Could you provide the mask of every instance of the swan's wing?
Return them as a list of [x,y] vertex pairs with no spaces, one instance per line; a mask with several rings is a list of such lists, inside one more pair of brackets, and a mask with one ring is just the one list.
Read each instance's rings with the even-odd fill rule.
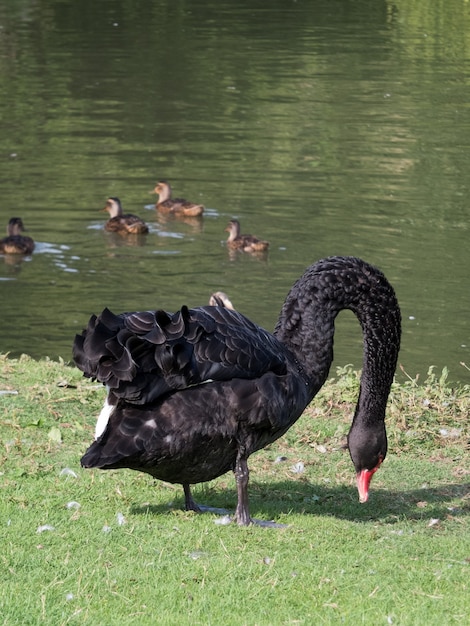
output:
[[135,404],[143,404],[153,401],[167,393],[209,381],[225,381],[235,378],[254,379],[269,371],[279,374],[286,372],[285,350],[281,343],[271,334],[254,324],[239,312],[220,307],[202,307],[189,310],[184,307],[173,315],[160,310],[115,315],[106,308],[98,317],[92,316],[87,327],[82,334],[76,336],[73,349],[73,359],[86,376],[100,381],[107,385],[115,395]]

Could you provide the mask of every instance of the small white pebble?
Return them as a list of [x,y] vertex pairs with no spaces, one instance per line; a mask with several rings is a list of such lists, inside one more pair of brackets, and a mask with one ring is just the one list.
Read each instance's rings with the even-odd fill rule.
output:
[[263,563],[267,565],[271,564],[272,560],[271,558],[266,556],[266,557],[263,558]]
[[74,597],[73,593],[67,593],[65,597],[66,601],[70,601],[74,599]]
[[119,526],[126,524],[126,520],[124,516],[121,512],[118,512],[116,516],[117,522]]
[[415,320],[415,316],[409,316],[409,320]]
[[106,525],[104,525],[102,529],[103,534],[104,533],[108,533],[112,530],[110,526]]
[[56,528],[51,525],[47,524],[46,525],[42,525],[38,527],[36,532],[39,533],[41,533],[45,531],[54,531],[55,529]]

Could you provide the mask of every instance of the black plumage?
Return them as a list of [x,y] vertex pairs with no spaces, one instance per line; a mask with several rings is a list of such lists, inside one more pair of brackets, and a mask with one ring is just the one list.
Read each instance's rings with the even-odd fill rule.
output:
[[393,288],[379,270],[355,257],[330,257],[310,266],[289,292],[273,334],[261,328],[236,311],[219,306],[185,307],[173,314],[162,311],[113,314],[106,308],[99,317],[92,316],[86,330],[75,338],[73,353],[75,362],[85,375],[106,384],[109,393],[97,424],[96,439],[82,458],[83,467],[112,468],[129,468],[149,473],[157,479],[184,485],[187,509],[198,509],[191,496],[190,485],[213,479],[230,470],[235,472],[238,500],[235,517],[239,524],[250,524],[248,501],[248,456],[279,438],[295,422],[326,380],[333,356],[334,319],[341,309],[351,309],[360,320],[364,341],[364,359],[359,398],[347,443],[355,467],[361,502],[366,500],[371,477],[386,456],[385,408],[396,365],[400,340],[400,311]]

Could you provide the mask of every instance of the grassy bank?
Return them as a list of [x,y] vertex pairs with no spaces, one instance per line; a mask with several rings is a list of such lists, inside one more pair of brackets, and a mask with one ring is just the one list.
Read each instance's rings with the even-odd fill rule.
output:
[[[127,470],[107,472],[82,470],[78,461],[93,437],[95,419],[104,398],[104,389],[64,363],[0,357],[0,436],[1,440],[0,521],[1,556],[0,624],[177,625],[380,624],[463,624],[470,611],[469,387],[451,388],[444,373],[429,372],[426,380],[393,385],[388,416],[389,456],[372,481],[370,502],[362,506],[358,501],[352,464],[343,446],[358,388],[358,374],[348,369],[337,373],[285,437],[250,458],[252,516],[285,524],[285,528],[238,527],[213,514],[198,515],[182,511],[182,489]],[[233,510],[236,498],[234,480],[230,474],[194,489],[196,501]]]

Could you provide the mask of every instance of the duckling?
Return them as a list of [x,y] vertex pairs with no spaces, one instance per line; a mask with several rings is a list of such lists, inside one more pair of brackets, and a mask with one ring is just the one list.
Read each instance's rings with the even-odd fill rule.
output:
[[166,181],[159,181],[155,187],[154,191],[159,197],[158,201],[156,204],[156,209],[162,213],[180,215],[184,215],[190,217],[197,217],[202,215],[204,211],[204,206],[201,204],[196,204],[188,201],[182,198],[171,198],[171,194],[172,192],[170,184]]
[[246,252],[267,252],[270,242],[261,240],[252,235],[244,235],[240,234],[240,224],[238,220],[232,219],[229,223],[225,230],[225,231],[229,232],[229,236],[227,240],[227,246],[232,249],[240,250]]
[[121,202],[117,197],[109,197],[103,210],[108,212],[111,218],[106,222],[104,227],[106,231],[119,233],[120,234],[144,234],[148,233],[148,227],[144,221],[135,215],[123,213]]
[[7,237],[0,240],[0,253],[9,254],[31,254],[35,248],[35,244],[32,238],[21,234],[25,229],[22,219],[18,217],[10,218],[7,228]]
[[232,310],[236,310],[235,309],[232,303],[226,293],[221,291],[218,291],[211,294],[209,301],[209,306],[218,306],[227,308]]

